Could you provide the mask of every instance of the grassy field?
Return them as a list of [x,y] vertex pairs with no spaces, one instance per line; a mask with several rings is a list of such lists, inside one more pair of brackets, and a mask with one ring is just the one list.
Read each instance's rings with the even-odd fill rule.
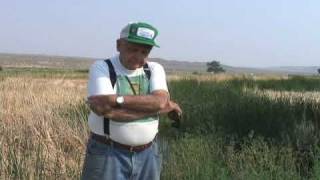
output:
[[[186,77],[170,76],[169,88],[173,99],[179,102],[184,110],[183,123],[179,129],[171,127],[171,122],[165,117],[161,117],[160,131],[163,166],[162,179],[285,179],[320,179],[319,139],[320,105],[320,77],[251,77],[228,75],[190,75]],[[86,95],[86,81],[87,71],[83,70],[74,71],[54,69],[22,69],[13,69],[0,72],[0,179],[79,179],[87,139],[89,131],[87,124],[88,109],[85,105],[83,100]]]

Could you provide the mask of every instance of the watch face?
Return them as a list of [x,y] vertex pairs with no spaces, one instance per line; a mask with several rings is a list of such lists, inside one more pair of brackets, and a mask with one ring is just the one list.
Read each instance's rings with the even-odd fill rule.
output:
[[118,104],[123,104],[124,100],[124,97],[122,96],[120,96],[116,98],[117,105]]

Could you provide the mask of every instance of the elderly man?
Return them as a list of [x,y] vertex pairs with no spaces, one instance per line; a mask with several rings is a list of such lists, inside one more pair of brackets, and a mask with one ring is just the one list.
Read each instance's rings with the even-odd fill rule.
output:
[[162,66],[155,62],[148,62],[147,57],[154,46],[159,47],[155,40],[158,34],[157,29],[146,23],[138,22],[136,23],[130,23],[121,30],[120,37],[117,41],[117,50],[119,54],[109,59],[102,61],[97,61],[91,66],[90,70],[88,86],[88,103],[92,111],[89,116],[89,125],[91,132],[89,141],[87,147],[86,156],[83,169],[82,179],[95,180],[93,179],[123,180],[128,179],[147,180],[160,179],[161,161],[157,144],[157,137],[160,114],[168,114],[170,119],[178,121],[182,112],[178,104],[171,100],[168,91],[165,72]]

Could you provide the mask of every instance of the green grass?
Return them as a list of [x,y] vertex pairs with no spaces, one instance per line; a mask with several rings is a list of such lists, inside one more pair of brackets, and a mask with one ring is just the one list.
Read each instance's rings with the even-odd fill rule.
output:
[[[312,101],[304,101],[299,99],[295,101],[290,100],[290,97],[282,96],[275,99],[257,95],[249,91],[244,91],[243,88],[263,90],[273,88],[278,91],[319,91],[320,78],[293,78],[287,80],[262,80],[256,81],[245,79],[220,82],[200,82],[192,80],[171,81],[170,86],[172,97],[181,104],[184,113],[182,126],[178,133],[172,134],[168,133],[170,156],[165,164],[163,179],[295,179],[315,177],[316,179],[320,178],[315,172],[319,171],[316,166],[310,164],[316,164],[318,155],[315,150],[319,145],[319,132],[320,110],[319,103]],[[166,129],[161,129],[166,135]]]
[[15,68],[11,67],[13,68],[2,68],[4,69],[0,71],[0,77],[4,78],[5,77],[25,77],[46,78],[87,78],[88,74],[88,69],[68,69],[48,68],[34,68],[36,67],[29,68],[23,67],[25,68]]
[[288,78],[290,79],[281,79],[259,80],[255,81],[250,79],[237,79],[231,80],[231,81],[233,85],[238,87],[245,86],[251,88],[257,87],[260,89],[266,89],[284,91],[296,91],[300,92],[309,91],[319,91],[320,89],[320,76],[311,76],[307,77],[301,76],[292,76]]

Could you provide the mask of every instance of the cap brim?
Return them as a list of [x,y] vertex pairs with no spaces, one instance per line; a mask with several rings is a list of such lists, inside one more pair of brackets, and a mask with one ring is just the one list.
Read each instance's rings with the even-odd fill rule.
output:
[[160,48],[160,46],[154,43],[145,41],[143,40],[135,39],[131,39],[127,38],[126,40],[129,42],[140,44],[143,44],[153,46]]

